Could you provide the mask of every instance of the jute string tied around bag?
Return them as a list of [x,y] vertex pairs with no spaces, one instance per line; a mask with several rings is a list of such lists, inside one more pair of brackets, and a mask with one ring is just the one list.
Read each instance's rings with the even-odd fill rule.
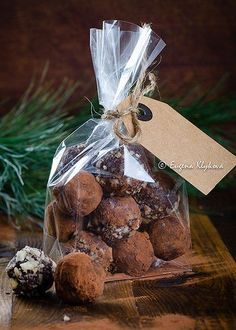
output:
[[[117,136],[123,143],[128,144],[137,142],[141,134],[141,130],[138,118],[139,110],[138,106],[141,96],[152,93],[155,89],[157,85],[155,74],[151,73],[146,74],[145,72],[138,80],[134,89],[130,96],[130,105],[128,108],[120,110],[116,109],[112,110],[108,110],[100,117],[103,119],[110,120],[114,120],[113,128],[114,132]],[[130,136],[129,132],[124,132],[124,120],[123,120],[125,116],[131,114],[131,119],[133,127],[134,134]],[[145,88],[144,85],[147,79],[149,80],[149,83]]]

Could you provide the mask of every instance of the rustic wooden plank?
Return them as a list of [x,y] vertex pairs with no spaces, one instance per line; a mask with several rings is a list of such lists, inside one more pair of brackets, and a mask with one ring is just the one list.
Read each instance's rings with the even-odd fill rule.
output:
[[12,311],[12,292],[9,286],[9,284],[7,276],[5,272],[5,268],[7,264],[9,259],[7,258],[1,258],[0,261],[0,328],[1,330],[5,329],[9,329],[12,315],[11,313]]
[[21,224],[21,227],[17,226],[12,219],[7,217],[0,213],[0,258],[13,256],[16,250],[20,249],[26,245],[37,247],[42,247],[42,232],[41,228],[33,222],[27,221]]
[[[82,306],[69,306],[64,304],[57,300],[53,294],[48,294],[46,299],[35,299],[34,301],[21,298],[15,298],[14,305],[14,311],[11,329],[28,329],[41,328],[49,329],[52,327],[64,327],[63,316],[68,315],[71,319],[70,327],[77,329],[87,329],[88,327],[92,329],[104,329],[104,327],[108,329],[120,329],[127,326],[133,327],[136,325],[136,321],[139,317],[133,296],[131,283],[127,281],[111,282],[106,288],[103,296],[94,304]],[[25,317],[25,311],[27,311],[27,317]]]
[[14,226],[9,224],[9,222],[5,216],[4,218],[1,214],[0,221],[0,257],[9,257],[13,255],[15,251],[16,243],[16,238],[17,234],[16,229]]
[[[106,283],[104,294],[95,304],[71,307],[60,302],[52,292],[47,294],[45,298],[31,300],[15,297],[13,305],[11,329],[33,329],[37,330],[46,329],[87,329],[137,329],[141,328],[150,329],[235,329],[235,287],[236,267],[234,261],[208,217],[200,215],[193,215],[191,221],[193,244],[193,252],[190,258],[194,272],[187,273],[173,277],[159,277],[155,279],[117,281]],[[63,322],[64,313],[72,319],[67,323]],[[25,243],[26,238],[19,234],[19,242]]]
[[191,222],[192,226],[193,252],[191,260],[194,272],[191,276],[180,276],[175,279],[165,279],[158,281],[138,281],[134,283],[134,293],[140,314],[147,317],[153,316],[153,318],[167,313],[171,314],[186,315],[194,319],[196,328],[203,329],[233,329],[235,320],[235,288],[236,268],[235,263],[209,219],[205,216],[194,215]]

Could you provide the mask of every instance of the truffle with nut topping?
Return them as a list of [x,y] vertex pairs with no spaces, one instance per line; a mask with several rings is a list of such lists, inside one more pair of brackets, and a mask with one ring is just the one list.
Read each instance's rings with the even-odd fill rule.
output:
[[88,227],[89,229],[97,234],[101,235],[102,239],[110,246],[117,240],[121,239],[130,235],[133,231],[138,229],[140,225],[141,221],[141,216],[139,208],[135,200],[131,197],[110,197],[102,200],[102,201],[96,210],[92,215]]
[[55,273],[55,284],[56,292],[59,298],[68,303],[73,304],[77,304],[94,301],[98,297],[103,293],[105,277],[106,273],[104,269],[100,264],[93,262],[90,256],[84,253],[76,252],[67,255],[62,258],[58,263]]
[[134,235],[116,242],[113,248],[113,255],[114,263],[119,271],[127,274],[133,276],[139,276],[143,275],[148,271],[152,264],[154,260],[154,253],[152,245],[146,232],[135,232]]
[[89,214],[96,209],[101,201],[103,194],[102,189],[91,173],[84,171],[80,171],[65,184],[63,185],[53,187],[53,193],[57,201],[58,208],[64,213],[75,217],[84,216]]
[[[102,187],[105,195],[108,196],[124,196],[131,195],[140,191],[143,181],[135,178],[133,179],[134,171],[130,170],[130,176],[127,172],[125,168],[127,161],[129,164],[129,168],[132,168],[132,162],[134,163],[133,168],[137,169],[137,161],[140,166],[140,169],[143,173],[144,178],[149,171],[149,167],[144,151],[142,147],[138,145],[131,145],[129,146],[121,146],[118,148],[111,150],[100,159],[96,161],[95,166],[100,172],[96,177],[96,179]],[[129,159],[125,159],[125,155],[124,148],[127,148],[128,155]]]
[[171,215],[152,223],[149,230],[150,240],[153,246],[155,255],[157,258],[167,261],[172,260],[184,254],[190,247],[190,231],[186,223],[184,223],[183,219],[174,215]]
[[18,295],[30,296],[41,295],[51,287],[53,283],[54,273],[56,265],[51,259],[44,254],[44,252],[36,248],[25,246],[24,248],[17,252],[15,256],[11,260],[6,267],[6,271],[10,281],[10,284],[14,292]]
[[63,154],[58,167],[58,171],[60,174],[61,175],[68,171],[71,167],[72,167],[83,157],[83,153],[82,153],[85,148],[85,145],[81,144],[79,145],[72,146],[66,147],[66,148]]
[[46,232],[48,235],[58,239],[61,242],[66,242],[70,239],[71,239],[74,234],[76,230],[76,221],[70,216],[63,214],[58,207],[57,203],[58,202],[54,201],[47,206],[45,213],[45,228]]
[[153,174],[154,183],[149,183],[147,182],[143,183],[141,190],[133,196],[136,201],[139,205],[141,212],[143,218],[145,223],[162,218],[174,212],[178,209],[179,201],[179,196],[178,192],[175,188],[175,181],[171,176],[166,173],[161,174],[158,172]]
[[76,236],[66,243],[67,244],[62,245],[62,248],[65,254],[67,254],[73,252],[82,252],[88,254],[91,258],[94,261],[101,264],[107,270],[112,260],[112,252],[111,247],[108,246],[105,242],[101,240],[101,238],[90,232],[83,231],[79,231]]

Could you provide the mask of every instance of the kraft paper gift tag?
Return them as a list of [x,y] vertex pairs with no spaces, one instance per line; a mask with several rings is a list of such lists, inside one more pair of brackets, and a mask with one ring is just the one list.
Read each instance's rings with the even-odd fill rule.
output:
[[[171,107],[165,103],[143,96],[140,100],[139,106],[145,108],[146,106],[150,116],[145,118],[150,120],[139,120],[142,133],[138,142],[163,162],[158,164],[160,168],[164,168],[166,163],[172,169],[204,194],[208,194],[219,182],[226,175],[233,169],[236,164],[236,157],[186,119]],[[124,122],[129,132],[132,134],[132,124],[130,115],[124,116]],[[120,109],[129,106],[129,97],[119,107]]]

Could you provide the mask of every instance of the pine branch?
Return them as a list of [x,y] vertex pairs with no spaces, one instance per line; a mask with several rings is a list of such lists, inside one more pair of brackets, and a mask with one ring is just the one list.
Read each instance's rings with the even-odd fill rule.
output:
[[42,80],[38,86],[34,83],[31,84],[17,105],[1,119],[0,124],[0,212],[6,213],[10,216],[24,217],[31,216],[43,218],[44,209],[46,186],[52,159],[55,151],[61,140],[84,121],[88,118],[89,114],[86,108],[76,119],[68,115],[69,106],[67,106],[67,102],[76,89],[77,84],[64,81],[56,90],[51,83],[47,83]]

